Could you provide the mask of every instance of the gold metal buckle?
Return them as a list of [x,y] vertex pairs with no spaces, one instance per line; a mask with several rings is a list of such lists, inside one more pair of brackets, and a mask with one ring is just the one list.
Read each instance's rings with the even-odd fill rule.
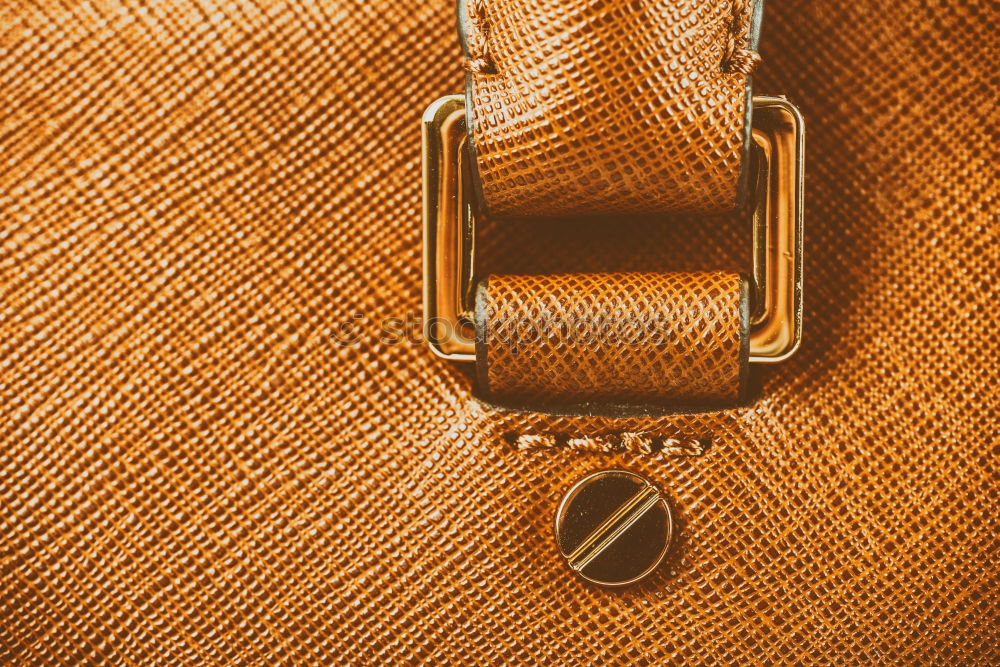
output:
[[[753,304],[749,345],[750,362],[771,363],[787,359],[797,348],[801,335],[802,287],[802,221],[804,126],[798,110],[783,97],[753,97],[753,159],[755,182],[751,219],[753,227]],[[464,96],[456,95],[441,98],[429,106],[423,117],[424,333],[434,354],[455,361],[475,361],[475,341],[472,322],[475,277],[474,256],[476,215],[464,145],[467,137]]]

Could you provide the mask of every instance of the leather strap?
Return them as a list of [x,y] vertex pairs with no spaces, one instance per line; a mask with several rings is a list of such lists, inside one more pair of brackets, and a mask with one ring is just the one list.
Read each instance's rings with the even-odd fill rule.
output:
[[460,32],[467,63],[467,103],[470,144],[477,166],[481,201],[489,212],[501,216],[542,216],[610,212],[718,211],[732,209],[740,200],[741,168],[749,141],[750,111],[749,74],[757,63],[756,46],[762,2],[751,0],[669,0],[642,2],[624,0],[459,0]]
[[[750,114],[749,74],[758,60],[755,50],[761,6],[753,0],[681,0],[638,2],[631,0],[460,0],[459,17],[467,67],[467,121],[481,205],[495,216],[546,216],[578,214],[679,211],[717,212],[733,209],[740,199],[742,165],[749,141]],[[736,273],[490,277],[477,293],[478,364],[480,392],[494,402],[534,409],[615,410],[617,406],[711,406],[739,400],[744,392],[748,354],[747,286]]]
[[479,285],[476,298],[477,368],[481,390],[490,401],[513,407],[593,411],[594,404],[616,409],[624,405],[641,408],[700,407],[736,402],[744,395],[748,361],[748,282],[736,273],[718,271],[681,273],[582,274],[531,276],[490,276]]

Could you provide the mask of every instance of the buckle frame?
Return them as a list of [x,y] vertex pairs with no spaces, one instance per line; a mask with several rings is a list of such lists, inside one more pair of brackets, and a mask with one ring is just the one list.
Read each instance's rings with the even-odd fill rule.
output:
[[[801,341],[802,299],[802,235],[804,163],[804,122],[798,110],[784,97],[753,96],[751,181],[753,189],[751,220],[753,231],[752,313],[749,340],[749,360],[753,363],[774,363],[789,358]],[[465,147],[467,139],[464,95],[453,95],[441,98],[430,105],[422,117],[424,335],[434,355],[454,361],[474,361],[476,357],[472,315],[475,273],[474,267],[476,214]]]

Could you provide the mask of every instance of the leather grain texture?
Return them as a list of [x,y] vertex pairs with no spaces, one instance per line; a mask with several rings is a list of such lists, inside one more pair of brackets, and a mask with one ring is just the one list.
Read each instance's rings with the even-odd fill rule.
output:
[[[0,661],[18,664],[533,663],[824,663],[995,664],[999,661],[998,489],[1000,300],[995,144],[990,134],[996,84],[992,5],[985,2],[773,2],[754,86],[762,93],[787,93],[809,123],[804,338],[792,360],[760,371],[761,397],[752,406],[708,415],[651,418],[557,417],[490,410],[474,398],[470,370],[438,359],[385,321],[421,311],[419,116],[429,102],[464,85],[452,1],[166,2],[8,2],[0,5],[0,604]],[[747,270],[749,235],[743,218],[633,219],[485,223],[479,262],[484,273]],[[581,475],[617,465],[647,476],[668,494],[678,517],[678,539],[668,563],[646,583],[618,592],[603,591],[576,579],[561,562],[551,531],[560,495]],[[674,443],[710,442],[703,454]]]
[[478,289],[476,311],[478,376],[482,392],[491,400],[529,406],[555,408],[586,404],[655,406],[731,404],[743,397],[748,361],[748,286],[738,273],[717,271],[676,273],[574,274],[491,276]]
[[497,216],[730,210],[736,206],[747,119],[747,73],[727,67],[727,54],[734,40],[744,52],[750,44],[753,3],[742,0],[667,0],[651,2],[568,0],[469,0],[459,4],[467,58],[470,132],[485,206]]

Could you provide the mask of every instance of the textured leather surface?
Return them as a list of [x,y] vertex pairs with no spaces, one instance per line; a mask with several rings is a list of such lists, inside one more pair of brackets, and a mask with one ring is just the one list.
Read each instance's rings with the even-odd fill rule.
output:
[[[431,100],[462,88],[452,1],[169,2],[0,4],[0,518],[0,661],[18,664],[393,663],[851,663],[994,664],[998,663],[998,500],[1000,265],[991,117],[996,76],[989,2],[772,2],[756,91],[789,94],[810,123],[804,339],[793,359],[760,372],[761,396],[752,406],[709,415],[629,418],[543,416],[489,410],[473,396],[470,369],[436,359],[420,341],[395,341],[379,325],[421,310],[419,115]],[[749,231],[738,216],[712,219],[484,223],[479,252],[483,273],[746,270]],[[616,593],[578,581],[561,563],[551,530],[558,497],[581,475],[616,465],[656,480],[678,514],[678,539],[668,563],[647,583]]]
[[715,272],[599,274],[562,274],[535,276],[490,276],[478,290],[476,312],[478,376],[481,390],[491,401],[552,409],[589,404],[647,406],[698,406],[731,404],[743,396],[748,360],[748,286],[738,273]]
[[730,210],[736,205],[747,113],[747,73],[728,66],[731,48],[749,51],[753,3],[742,0],[673,0],[644,3],[616,0],[595,3],[588,0],[468,0],[460,5],[467,57],[470,132],[486,207],[495,215],[549,215],[641,212]]

